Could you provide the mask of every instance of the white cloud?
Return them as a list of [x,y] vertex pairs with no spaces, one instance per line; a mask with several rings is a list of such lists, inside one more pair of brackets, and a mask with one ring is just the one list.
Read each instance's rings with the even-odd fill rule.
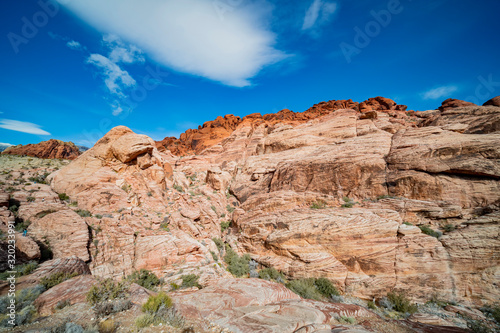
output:
[[0,141],[0,146],[12,146],[12,144],[8,143],[1,143]]
[[458,90],[458,87],[450,85],[448,86],[443,86],[436,88],[430,90],[423,93],[422,95],[424,99],[437,99],[445,97],[449,97],[450,94]]
[[42,130],[40,125],[35,124],[28,122],[24,122],[15,120],[5,119],[1,119],[0,122],[0,128],[26,133],[40,135],[51,135],[50,133],[44,130]]
[[313,2],[306,12],[302,26],[302,30],[308,30],[313,28],[317,25],[322,25],[329,22],[334,14],[337,10],[337,4],[334,2],[325,2],[322,0],[314,0]]
[[118,96],[124,98],[125,96],[123,92],[125,87],[131,87],[136,85],[136,81],[132,78],[128,72],[120,68],[120,66],[115,63],[108,58],[100,54],[91,54],[87,60],[87,63],[95,65],[99,69],[101,70],[101,73],[104,77],[104,81],[110,93]]
[[143,63],[145,62],[145,59],[142,50],[137,47],[137,46],[129,44],[125,44],[118,36],[112,34],[108,34],[103,37],[103,41],[110,50],[109,58],[112,62],[116,63],[123,62],[121,63],[131,64],[136,62]]
[[[264,67],[284,59],[287,55],[275,48],[276,36],[265,25],[265,11],[260,10],[250,3],[236,7],[221,18],[214,1],[198,0],[106,0],[66,1],[58,0],[77,15],[91,25],[104,33],[116,34],[125,40],[136,45],[161,64],[178,71],[203,77],[229,85],[241,87],[249,85],[251,79]],[[124,61],[120,49],[112,56]]]
[[72,40],[66,43],[67,47],[71,48],[69,49],[78,50],[82,50],[82,47],[80,43],[76,41]]

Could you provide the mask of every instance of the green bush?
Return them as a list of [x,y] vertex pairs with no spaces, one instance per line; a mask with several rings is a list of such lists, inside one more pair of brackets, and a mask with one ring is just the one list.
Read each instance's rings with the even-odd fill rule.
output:
[[340,294],[335,286],[331,282],[331,281],[325,278],[305,278],[303,279],[293,280],[287,283],[285,286],[300,296],[307,299],[320,300],[324,298],[330,298],[333,296],[339,296]]
[[395,310],[401,313],[411,313],[409,314],[415,313],[418,309],[416,305],[411,303],[410,301],[402,292],[398,293],[394,292],[390,292],[387,296],[388,299],[392,305],[394,310]]
[[287,283],[286,287],[303,298],[317,300],[322,300],[322,295],[317,289],[315,285],[315,278],[305,278],[303,279],[293,280]]
[[230,221],[224,221],[222,222],[221,223],[221,232],[223,232],[230,227],[232,222]]
[[482,321],[478,320],[467,320],[467,327],[469,328],[471,332],[476,333],[494,333],[497,331],[494,331],[485,325]]
[[74,211],[76,212],[76,213],[82,217],[92,217],[92,214],[87,210],[78,209]]
[[21,233],[26,229],[28,228],[31,223],[29,220],[27,220],[16,224],[15,226],[15,230],[20,233]]
[[75,272],[76,273],[56,272],[58,273],[54,273],[47,277],[43,277],[40,281],[40,284],[47,290],[61,283],[74,277],[79,275],[79,274]]
[[214,261],[218,261],[219,259],[216,253],[212,251],[210,251],[211,254]]
[[403,222],[403,224],[410,226],[413,226],[413,224],[409,222],[405,222],[407,221]]
[[173,187],[173,188],[179,192],[184,193],[184,188],[183,190],[182,186],[174,184]]
[[166,294],[164,292],[160,292],[158,295],[154,296],[150,296],[146,302],[147,303],[144,303],[142,307],[142,311],[146,313],[153,314],[157,313],[162,307],[165,308],[172,308],[173,304],[173,302],[171,298]]
[[369,309],[376,310],[377,308],[376,304],[372,301],[368,301],[367,306]]
[[148,313],[146,313],[136,318],[135,323],[135,325],[139,328],[143,328],[151,326],[155,321],[155,316]]
[[317,278],[314,283],[318,291],[324,296],[328,298],[329,298],[333,296],[339,296],[340,294],[336,287],[333,285],[331,281],[325,278]]
[[456,227],[452,224],[447,224],[443,226],[443,230],[446,232],[453,232],[451,231],[455,230]]
[[258,272],[259,278],[266,280],[272,280],[277,281],[282,280],[282,282],[285,278],[283,274],[275,269],[276,268],[265,268],[261,270]]
[[483,307],[481,310],[484,313],[495,320],[499,325],[500,323],[500,304],[496,303],[495,304],[491,304]]
[[91,305],[95,305],[101,302],[120,298],[124,298],[126,295],[126,287],[125,283],[121,282],[115,283],[111,278],[107,278],[109,279],[100,280],[97,284],[93,285],[87,294],[86,299]]
[[419,226],[419,227],[423,233],[433,237],[438,238],[441,236],[441,233],[435,231],[428,226],[426,225],[421,225],[423,226]]
[[131,274],[127,277],[127,281],[129,281],[133,283],[136,283],[141,286],[150,290],[154,290],[156,286],[160,285],[160,281],[158,277],[153,273],[148,270],[144,269],[139,270],[141,271],[136,271]]
[[198,283],[198,281],[200,277],[201,276],[193,274],[189,274],[187,275],[182,275],[181,278],[183,282],[182,283],[181,288],[189,288],[196,287],[200,289],[203,287]]
[[216,245],[220,252],[221,251],[222,251],[223,248],[224,250],[224,242],[219,238],[212,238],[212,240]]
[[345,203],[341,205],[341,207],[346,208],[351,208],[356,204],[358,203],[356,202],[355,202],[351,199],[347,197],[343,197],[344,202]]
[[226,208],[229,213],[230,213],[234,212],[235,208],[235,207],[230,206],[232,205],[227,205]]
[[65,200],[69,200],[70,199],[68,195],[65,193],[59,193],[58,195],[60,200],[65,201]]
[[312,209],[325,209],[327,206],[326,202],[323,200],[317,200],[309,207]]
[[37,199],[35,197],[29,196],[25,199],[27,199],[27,202],[33,202]]
[[247,253],[241,257],[228,246],[226,248],[226,254],[224,257],[224,261],[226,262],[228,271],[235,277],[240,277],[248,275],[250,271],[249,263],[251,259]]

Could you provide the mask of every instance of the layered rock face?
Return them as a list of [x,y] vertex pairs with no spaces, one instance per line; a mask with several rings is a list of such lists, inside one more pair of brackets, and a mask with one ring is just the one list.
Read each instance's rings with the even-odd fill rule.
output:
[[317,104],[304,112],[298,113],[285,109],[273,114],[268,114],[262,115],[259,113],[250,114],[242,118],[232,115],[227,115],[205,123],[197,129],[191,129],[182,134],[179,139],[168,137],[163,140],[155,143],[159,149],[168,149],[174,154],[179,156],[196,153],[199,154],[204,150],[219,143],[230,136],[237,128],[244,124],[253,128],[265,124],[269,127],[288,125],[297,125],[341,109],[352,109],[359,110],[363,113],[374,111],[406,111],[406,106],[400,105],[389,99],[381,97],[375,97],[361,103],[355,102],[351,100],[333,100]]
[[[500,300],[500,291],[497,282],[500,275],[499,221],[500,185],[499,178],[500,108],[493,106],[463,106],[448,102],[446,109],[421,112],[403,112],[393,103],[391,111],[367,110],[366,102],[362,107],[363,113],[353,109],[336,110],[300,124],[241,123],[228,138],[202,152],[201,156],[185,157],[177,161],[177,168],[188,173],[205,171],[208,163],[216,175],[228,174],[232,179],[229,183],[229,191],[242,204],[232,215],[233,227],[225,239],[244,253],[250,253],[253,259],[265,266],[277,268],[290,277],[327,277],[348,293],[364,298],[379,297],[394,289],[405,290],[415,298],[423,300],[434,294],[446,299],[478,304]],[[428,230],[436,231],[433,238]]]
[[80,154],[78,147],[74,143],[70,142],[65,142],[58,140],[52,139],[50,140],[41,142],[37,144],[32,144],[12,146],[5,149],[1,154],[19,155],[23,155],[46,159],[65,159],[72,160],[77,158]]
[[[240,254],[248,253],[260,268],[273,266],[289,279],[320,277],[329,279],[345,294],[369,300],[386,296],[391,290],[400,290],[416,300],[424,302],[435,296],[440,299],[476,305],[500,301],[500,144],[500,107],[468,105],[448,101],[442,110],[415,112],[388,99],[377,97],[359,104],[351,101],[334,101],[319,103],[301,114],[285,110],[273,115],[252,114],[242,119],[232,116],[221,117],[177,139],[158,143],[123,126],[114,128],[80,157],[48,177],[51,186],[34,184],[0,197],[2,228],[15,217],[7,208],[13,198],[21,204],[16,217],[29,222],[27,241],[18,249],[31,259],[40,256],[33,241],[50,246],[55,260],[73,259],[87,263],[92,276],[120,278],[144,267],[164,279],[167,287],[182,284],[182,275],[197,274],[203,290],[173,294],[185,317],[206,318],[235,331],[300,332],[330,330],[337,326],[336,314],[376,320],[371,313],[358,307],[302,300],[281,285],[254,279],[234,280],[222,262],[224,251],[217,237]],[[67,296],[62,290],[55,290],[49,299],[62,300]],[[49,313],[54,303],[46,299],[40,308]],[[422,325],[437,318],[417,318]],[[91,286],[92,278],[84,277],[85,286]],[[192,156],[176,156],[195,152]]]

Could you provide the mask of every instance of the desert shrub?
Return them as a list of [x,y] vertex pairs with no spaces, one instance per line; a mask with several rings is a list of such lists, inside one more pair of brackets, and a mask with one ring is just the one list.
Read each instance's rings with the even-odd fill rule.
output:
[[16,317],[16,326],[20,326],[26,324],[30,322],[36,317],[37,313],[36,309],[33,304],[28,306],[24,307],[19,311],[17,312]]
[[322,295],[317,289],[315,285],[315,278],[305,278],[301,279],[293,280],[287,283],[286,287],[303,298],[317,300],[322,300]]
[[341,205],[341,207],[346,208],[351,208],[356,204],[358,203],[356,202],[351,199],[347,197],[343,197],[344,204]]
[[46,177],[51,173],[45,173],[42,175],[38,175],[33,177],[29,177],[28,179],[29,181],[38,183],[43,184],[47,184],[46,179]]
[[230,213],[234,212],[235,208],[235,207],[230,206],[232,205],[227,205],[226,208],[229,213]]
[[221,232],[223,232],[230,227],[232,222],[230,221],[224,221],[222,222],[221,223]]
[[421,225],[423,226],[419,226],[419,227],[423,233],[433,237],[437,238],[441,237],[441,233],[436,231],[435,231],[428,226],[426,225]]
[[221,250],[224,249],[224,242],[219,238],[212,238],[212,240],[215,244],[219,250],[219,251],[223,251]]
[[111,314],[121,312],[130,309],[133,305],[131,301],[126,299],[119,299],[117,300],[97,303],[94,307],[94,311],[97,317],[105,317],[110,315]]
[[160,281],[158,277],[153,273],[148,270],[144,269],[139,270],[141,271],[136,271],[131,274],[127,277],[127,280],[133,283],[137,283],[139,285],[150,290],[154,290],[156,286],[160,285]]
[[36,286],[29,288],[27,288],[23,289],[16,294],[16,307],[17,309],[21,309],[30,305],[32,305],[38,296],[46,290],[42,285],[36,285]]
[[447,224],[443,226],[443,230],[446,232],[453,232],[451,231],[455,230],[456,227],[452,224]]
[[409,313],[411,314],[416,312],[417,311],[417,307],[414,303],[413,305],[408,298],[402,292],[398,293],[394,292],[390,292],[389,294],[388,292],[387,298],[392,305],[393,309],[401,313]]
[[228,246],[226,249],[226,254],[224,257],[224,261],[226,262],[228,271],[235,277],[240,277],[248,275],[250,270],[249,263],[251,259],[247,253],[241,257]]
[[121,282],[115,282],[109,278],[108,279],[100,280],[98,284],[92,286],[87,294],[86,299],[91,305],[95,305],[101,302],[120,298],[124,298],[126,295],[126,287],[125,283]]
[[139,328],[144,328],[152,325],[155,321],[155,316],[148,313],[146,313],[136,318],[135,323],[135,325]]
[[70,199],[68,195],[65,193],[59,193],[58,195],[60,200],[65,201],[65,200],[69,200]]
[[210,251],[211,254],[214,261],[218,261],[219,259],[216,253],[212,251]]
[[338,319],[338,320],[340,323],[353,325],[356,324],[356,319],[354,317],[340,316]]
[[317,200],[309,207],[312,209],[325,209],[327,206],[326,202],[323,200]]
[[377,200],[388,199],[386,198],[392,199],[396,197],[389,195],[381,195],[376,198]]
[[496,303],[494,304],[487,305],[481,308],[480,310],[488,316],[495,320],[499,325],[500,323],[500,304]]
[[31,223],[29,220],[27,220],[16,224],[15,226],[15,230],[18,232],[22,233],[24,230],[28,228]]
[[99,214],[95,214],[94,217],[98,219],[102,219],[103,217],[103,215]]
[[377,308],[377,307],[373,301],[368,301],[367,306],[369,309],[376,310]]
[[200,289],[203,287],[198,283],[198,281],[200,277],[201,276],[193,274],[189,274],[187,275],[182,275],[181,278],[183,282],[182,283],[181,288],[187,288],[196,287]]
[[184,188],[183,190],[182,186],[175,184],[174,183],[173,188],[179,192],[184,193]]
[[142,311],[146,313],[153,314],[157,313],[161,308],[172,308],[173,304],[173,302],[171,298],[166,294],[164,292],[160,292],[158,295],[154,296],[150,296],[146,302],[147,303],[144,303],[142,307]]
[[258,277],[265,280],[283,281],[284,279],[284,275],[280,272],[278,271],[274,268],[265,268],[261,270],[260,270],[258,274]]
[[76,213],[82,217],[92,217],[92,214],[87,210],[78,209],[74,211],[76,212]]
[[112,333],[116,332],[118,328],[118,324],[113,320],[115,319],[108,319],[99,323],[99,332],[102,333]]
[[319,292],[324,296],[329,298],[333,296],[339,296],[340,294],[336,287],[333,285],[331,281],[325,278],[317,278],[314,282],[314,284]]
[[[14,267],[13,271],[17,271],[17,277],[18,277],[31,274],[38,266],[38,263],[34,261],[30,261],[30,262],[18,265]],[[10,275],[7,271],[5,272],[0,273],[0,280],[6,280],[11,274]]]
[[75,272],[76,273],[56,272],[58,273],[54,273],[47,277],[43,277],[40,281],[40,284],[44,286],[47,290],[61,283],[74,277],[79,275],[79,274]]
[[216,214],[218,214],[217,211],[216,207],[212,205],[211,208]]
[[467,322],[467,326],[470,330],[471,332],[476,333],[493,333],[497,331],[494,331],[485,325],[482,321],[476,320],[468,320]]
[[287,283],[285,286],[300,296],[304,298],[316,300],[321,300],[326,297],[327,298],[331,298],[334,296],[339,296],[340,294],[337,289],[328,279],[324,278],[305,278],[303,279],[293,280]]
[[16,205],[11,205],[9,208],[10,211],[16,216],[17,216],[18,210],[19,207]]
[[70,322],[64,324],[64,333],[87,333],[87,331],[84,331],[83,327],[77,324]]
[[25,199],[29,202],[33,202],[37,199],[35,197],[29,196]]
[[413,226],[413,224],[409,222],[405,221],[405,222],[402,223],[409,226]]
[[140,328],[149,326],[151,325],[168,324],[175,327],[180,327],[184,326],[185,321],[182,317],[178,315],[173,305],[171,298],[167,295],[162,292],[155,296],[150,296],[147,302],[143,305],[142,310],[145,314],[137,318],[135,322],[136,326]]
[[77,201],[73,201],[69,203],[69,206],[73,207],[77,207],[78,206],[78,202]]

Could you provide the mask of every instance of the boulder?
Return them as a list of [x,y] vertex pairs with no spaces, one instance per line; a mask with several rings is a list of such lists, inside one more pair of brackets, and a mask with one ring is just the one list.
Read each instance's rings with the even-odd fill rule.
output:
[[493,98],[484,103],[483,106],[493,106],[500,107],[500,96],[497,96]]

